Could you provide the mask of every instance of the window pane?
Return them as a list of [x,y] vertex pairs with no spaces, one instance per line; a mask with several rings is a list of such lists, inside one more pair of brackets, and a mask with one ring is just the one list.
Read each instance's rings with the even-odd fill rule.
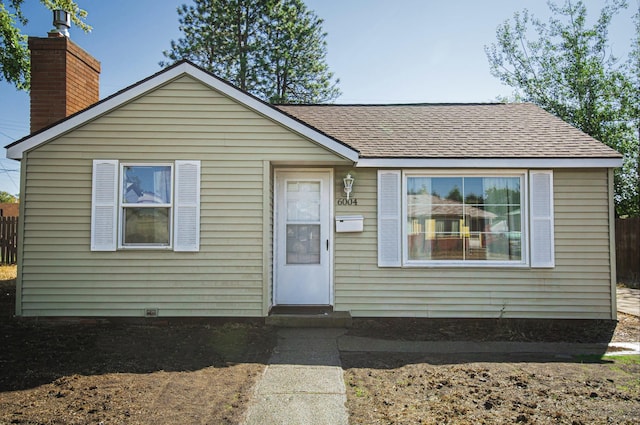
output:
[[170,208],[142,208],[124,207],[123,244],[152,244],[169,245],[170,223],[169,219],[170,213]]
[[287,245],[286,249],[287,255],[287,264],[320,264],[320,225],[295,225],[289,224],[287,227]]
[[517,261],[521,260],[521,232],[520,177],[407,177],[407,220],[408,260],[474,260]]
[[463,199],[462,195],[463,187],[463,179],[458,177],[447,177],[445,178],[439,177],[437,178],[431,178],[431,194],[438,198],[445,200],[449,200],[459,202],[461,203]]
[[123,203],[145,203],[168,204],[171,202],[171,166],[123,166],[124,175],[123,180]]
[[321,186],[320,182],[298,181],[289,181],[287,184],[287,191],[286,195],[287,203],[287,221],[320,221],[320,202],[321,194],[320,192]]
[[483,204],[484,202],[483,178],[479,177],[468,177],[464,179],[464,200],[466,204],[472,205]]

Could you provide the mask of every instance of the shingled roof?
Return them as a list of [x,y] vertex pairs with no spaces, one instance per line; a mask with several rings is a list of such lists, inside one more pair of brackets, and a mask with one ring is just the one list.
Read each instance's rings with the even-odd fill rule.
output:
[[619,153],[581,131],[550,114],[533,104],[520,103],[516,104],[417,104],[395,105],[278,105],[277,108],[333,138],[358,150],[362,158],[621,158]]

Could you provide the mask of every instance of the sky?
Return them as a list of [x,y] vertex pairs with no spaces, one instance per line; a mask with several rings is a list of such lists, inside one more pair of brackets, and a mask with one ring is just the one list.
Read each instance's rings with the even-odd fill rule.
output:
[[[304,0],[307,7],[324,20],[323,28],[327,33],[327,62],[331,71],[340,79],[341,96],[335,103],[441,103],[491,102],[502,96],[509,96],[513,91],[491,75],[484,48],[495,42],[497,27],[518,12],[526,9],[545,22],[550,16],[546,1],[540,0]],[[191,4],[191,0],[77,0],[80,6],[88,12],[87,22],[94,29],[88,34],[73,26],[70,30],[71,39],[101,62],[100,98],[106,97],[159,71],[159,62],[165,59],[162,52],[169,49],[171,41],[180,38],[177,9],[181,4]],[[18,91],[5,82],[0,82],[0,146],[4,146],[27,135],[29,131],[29,94]],[[631,17],[640,6],[640,0],[628,0],[630,8],[615,17],[609,31],[610,47],[615,56],[625,61],[634,33]],[[29,22],[22,32],[30,36],[45,37],[52,27],[52,13],[35,0],[24,0],[23,11]],[[19,162],[7,159],[5,150],[0,148],[0,191],[19,194]],[[591,18],[595,20],[605,0],[585,0]]]

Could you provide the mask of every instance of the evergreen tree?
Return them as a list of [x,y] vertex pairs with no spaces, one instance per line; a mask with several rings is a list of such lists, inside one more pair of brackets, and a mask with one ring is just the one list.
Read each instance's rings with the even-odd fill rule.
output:
[[315,103],[332,101],[340,95],[337,84],[326,63],[326,33],[322,32],[322,21],[313,12],[309,11],[301,0],[195,0],[193,6],[183,5],[178,9],[180,28],[185,37],[171,43],[171,49],[163,53],[170,61],[160,63],[165,66],[182,59],[187,59],[241,88],[271,103]]
[[272,103],[318,103],[329,102],[337,98],[340,94],[337,84],[325,61],[326,55],[326,45],[325,38],[327,34],[322,31],[322,20],[306,8],[302,0],[272,1],[265,21],[264,30],[267,54],[263,58],[262,68],[267,79],[262,81],[264,96]]

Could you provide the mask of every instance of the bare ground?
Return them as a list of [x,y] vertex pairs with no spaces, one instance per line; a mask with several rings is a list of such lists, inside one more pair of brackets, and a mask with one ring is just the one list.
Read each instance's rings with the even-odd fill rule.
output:
[[[0,271],[0,424],[238,424],[246,410],[253,386],[263,370],[275,343],[275,330],[254,322],[228,322],[220,321],[168,323],[164,321],[57,323],[12,319],[16,283]],[[640,413],[640,368],[637,358],[574,358],[570,359],[513,357],[435,356],[400,354],[342,353],[351,424],[501,424],[506,423],[575,424],[636,424]],[[402,339],[435,340],[449,339],[500,340],[567,340],[577,342],[609,340],[637,340],[640,333],[640,319],[622,314],[617,322],[585,323],[587,327],[553,322],[538,323],[511,321],[463,321],[373,320],[357,321],[351,334]]]
[[229,322],[212,320],[205,322],[171,324],[161,320],[133,323],[102,323],[89,320],[84,323],[52,322],[40,323],[36,321],[11,319],[15,297],[14,281],[0,281],[0,424],[239,424],[250,399],[253,385],[261,375],[275,343],[275,330],[255,322]]
[[490,361],[486,359],[403,355],[373,355],[343,354],[342,358],[347,389],[348,407],[351,424],[569,424],[637,424],[640,417],[640,365],[638,358],[596,359],[583,359],[596,363],[582,363],[578,360],[559,362],[546,359],[528,359],[521,361]]
[[[576,425],[599,424],[640,424],[640,356],[613,357],[609,356],[547,356],[503,353],[499,355],[481,354],[461,354],[433,355],[397,353],[341,353],[347,392],[347,403],[351,424],[565,424]],[[403,319],[399,320],[357,320],[349,334],[392,339],[428,341],[449,340],[552,342],[631,342],[640,340],[640,318],[619,312],[617,323],[612,321],[438,320]]]

